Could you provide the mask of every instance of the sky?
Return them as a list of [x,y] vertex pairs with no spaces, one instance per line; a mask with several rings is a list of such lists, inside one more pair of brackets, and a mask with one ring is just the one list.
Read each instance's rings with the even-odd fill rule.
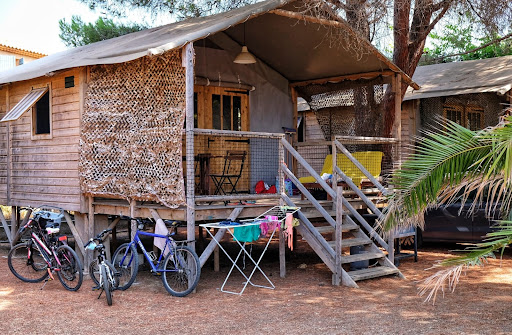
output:
[[[101,14],[99,11],[95,12],[91,10],[85,5],[76,0],[0,0],[0,43],[5,45],[46,54],[50,54],[65,50],[67,46],[59,39],[59,20],[65,18],[69,23],[73,14],[81,16],[84,22],[94,22]],[[163,19],[150,20],[148,15],[143,21],[156,25],[164,24]],[[133,18],[140,22],[141,13],[134,14],[123,21],[135,21]]]

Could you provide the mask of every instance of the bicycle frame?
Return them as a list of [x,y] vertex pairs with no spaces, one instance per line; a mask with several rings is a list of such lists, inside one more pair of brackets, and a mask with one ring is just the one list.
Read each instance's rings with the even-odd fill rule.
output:
[[[173,246],[171,241],[175,242],[167,235],[163,235],[145,232],[143,231],[137,230],[135,235],[133,241],[130,242],[130,248],[132,244],[137,244],[140,248],[151,267],[151,272],[176,272],[179,270],[165,270],[161,268],[162,262],[167,249],[172,256],[173,252]],[[141,241],[139,235],[161,238],[166,238],[166,244],[159,257],[155,265],[152,259],[149,254],[146,250]],[[122,257],[121,263],[124,264],[126,254]],[[127,252],[129,249],[127,247]],[[174,261],[176,262],[176,258]],[[131,262],[131,260],[128,261]]]
[[52,258],[50,255],[52,255],[54,260],[55,259],[59,266],[61,266],[61,264],[56,254],[54,249],[50,250],[48,246],[33,232],[31,232],[31,236],[32,244],[35,244],[36,247],[43,257],[43,258],[48,265],[49,269],[54,269],[51,264]]

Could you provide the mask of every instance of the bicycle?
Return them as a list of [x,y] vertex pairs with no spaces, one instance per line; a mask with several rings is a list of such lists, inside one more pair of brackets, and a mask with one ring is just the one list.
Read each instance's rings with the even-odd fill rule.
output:
[[26,229],[30,229],[30,239],[26,242],[18,244],[9,251],[8,258],[8,266],[12,273],[19,279],[25,282],[35,283],[45,280],[45,284],[41,288],[42,290],[49,280],[54,280],[53,274],[56,273],[59,280],[64,287],[70,291],[77,291],[81,286],[83,279],[82,265],[77,255],[73,249],[66,244],[67,237],[55,235],[60,232],[59,224],[54,221],[53,213],[45,211],[40,211],[33,214],[33,217],[17,232],[21,235]]
[[[98,251],[98,255],[96,259],[91,262],[89,266],[89,273],[93,281],[96,285],[96,288],[102,290],[97,298],[99,299],[104,291],[109,306],[112,306],[112,297],[113,291],[117,289],[118,285],[118,279],[120,274],[108,260],[106,254],[105,247],[103,244],[103,240],[106,234],[110,233],[113,229],[106,229],[90,240],[83,246],[89,250]],[[98,245],[95,241],[99,241]]]
[[[172,238],[175,232],[162,235],[142,231],[144,226],[141,219],[137,218],[138,228],[132,241],[121,245],[115,252],[112,258],[114,266],[121,274],[118,288],[121,290],[126,290],[132,285],[135,280],[138,270],[139,261],[136,246],[137,244],[151,267],[151,272],[155,274],[160,275],[164,286],[168,293],[177,297],[184,297],[193,291],[197,285],[200,277],[201,268],[198,256],[193,250],[186,246],[180,245]],[[158,238],[165,238],[166,241],[165,246],[157,260],[153,252],[148,253],[144,247],[140,239],[140,235],[148,236]]]

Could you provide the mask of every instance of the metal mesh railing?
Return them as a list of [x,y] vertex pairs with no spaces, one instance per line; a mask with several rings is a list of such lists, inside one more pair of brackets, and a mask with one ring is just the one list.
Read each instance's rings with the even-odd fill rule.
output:
[[[194,129],[194,175],[195,195],[208,196],[218,196],[252,194],[262,194],[268,192],[272,192],[277,189],[269,187],[276,186],[276,182],[279,172],[279,141],[285,135],[277,134]],[[183,172],[186,177],[186,157],[184,156]],[[263,184],[264,189],[260,189]]]

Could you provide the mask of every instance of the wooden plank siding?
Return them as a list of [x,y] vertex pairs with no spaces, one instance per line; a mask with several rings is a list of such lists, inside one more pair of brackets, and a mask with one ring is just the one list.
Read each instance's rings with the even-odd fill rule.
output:
[[[7,166],[8,162],[7,151],[7,125],[4,123],[0,123],[0,204],[7,204]],[[8,91],[7,87],[2,88],[4,89],[0,89],[0,118],[3,118],[7,112],[7,103]]]
[[[50,85],[51,103],[51,138],[45,139],[32,137],[32,110],[27,111],[18,120],[10,122],[9,128],[11,149],[7,150],[7,123],[0,123],[0,203],[15,206],[35,206],[46,204],[62,207],[68,210],[80,211],[81,195],[78,170],[79,154],[81,92],[80,83],[86,82],[79,77],[86,72],[76,68],[47,78],[43,77],[11,84],[7,87],[0,89],[0,115],[2,116],[28,93],[31,89]],[[74,76],[74,87],[65,88],[65,79],[69,76]],[[10,183],[7,182],[7,164],[10,164]],[[8,199],[7,188],[8,183],[10,191],[10,199]]]
[[401,137],[402,141],[400,150],[402,151],[402,160],[407,158],[410,153],[410,145],[414,144],[414,139],[418,135],[419,128],[418,130],[419,111],[418,104],[416,100],[409,101],[402,102],[401,121]]

